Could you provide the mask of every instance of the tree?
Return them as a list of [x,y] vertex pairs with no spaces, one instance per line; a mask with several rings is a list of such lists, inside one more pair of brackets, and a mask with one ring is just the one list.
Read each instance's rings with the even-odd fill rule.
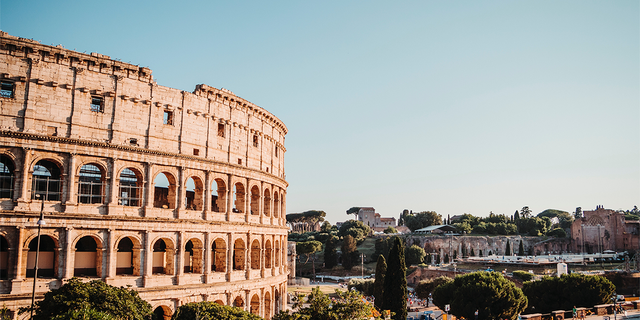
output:
[[323,232],[330,233],[332,228],[332,226],[330,222],[328,221],[324,221],[321,227],[321,230],[319,231]]
[[261,320],[262,318],[236,307],[221,305],[211,301],[206,301],[202,302],[194,302],[183,305],[178,308],[172,318],[172,320],[182,320],[205,319],[251,320]]
[[322,243],[315,240],[310,240],[312,241],[300,242],[296,243],[296,253],[301,254],[306,256],[306,260],[304,261],[305,266],[311,256],[312,258],[312,268],[314,277],[315,279],[315,253],[316,253],[322,250]]
[[505,255],[509,256],[511,255],[511,251],[510,242],[508,239],[507,242],[505,250]]
[[384,283],[385,275],[387,270],[387,266],[386,261],[383,255],[379,255],[377,261],[375,273],[375,278],[374,287],[373,291],[374,301],[376,308],[381,309],[382,307],[384,292]]
[[567,235],[565,230],[561,228],[555,228],[547,233],[547,236],[550,236],[558,238],[563,238]]
[[351,235],[346,235],[343,240],[341,249],[342,253],[342,264],[345,270],[349,270],[353,267],[354,261],[354,256],[357,248],[356,243],[354,239]]
[[433,225],[438,225],[442,224],[442,216],[438,214],[434,211],[425,211],[411,215],[405,216],[405,224],[412,232],[418,229]]
[[353,214],[354,216],[354,220],[357,220],[357,216],[359,212],[360,208],[361,207],[352,207],[346,211],[347,216],[348,215]]
[[325,268],[330,269],[337,265],[338,254],[337,253],[337,237],[333,236],[331,236],[327,241],[325,245],[324,254],[324,258]]
[[525,254],[525,252],[523,242],[524,241],[520,240],[519,245],[518,252],[518,256],[524,256]]
[[[118,320],[109,314],[104,312],[100,312],[93,309],[85,308],[86,309],[74,310],[69,310],[63,314],[52,318],[52,320]],[[0,318],[1,319],[5,318]]]
[[508,319],[513,320],[527,307],[527,297],[523,294],[522,290],[516,287],[514,283],[507,279],[497,272],[487,272],[481,271],[458,276],[452,281],[439,286],[434,291],[432,295],[434,304],[443,310],[446,304],[450,304],[450,313],[458,317],[463,317],[467,319],[474,319],[474,311],[479,310],[479,319]]
[[351,278],[347,284],[347,289],[350,290],[354,289],[357,290],[365,296],[369,296],[373,295],[374,285],[374,283],[375,279],[365,279]]
[[574,213],[574,219],[579,219],[583,217],[583,215],[581,207],[577,207],[575,212]]
[[370,227],[366,225],[361,221],[352,220],[348,220],[342,224],[339,230],[338,235],[339,237],[343,237],[347,235],[351,235],[358,244],[362,244],[371,231]]
[[405,264],[410,266],[411,265],[416,265],[421,264],[424,260],[426,253],[424,249],[416,245],[413,245],[408,248],[407,249],[405,253]]
[[419,282],[415,289],[416,295],[421,299],[427,299],[432,292],[439,286],[443,284],[448,283],[453,281],[453,279],[445,276],[441,276],[439,277],[430,279],[422,280]]
[[[34,320],[48,320],[67,313],[71,310],[78,310],[91,309],[96,312],[101,313],[105,313],[117,318],[136,320],[141,320],[145,319],[152,314],[151,305],[139,297],[138,292],[132,289],[113,287],[100,280],[94,280],[86,283],[81,281],[77,278],[72,278],[60,288],[52,290],[46,293],[43,300],[36,302]],[[30,308],[20,308],[20,314],[31,312]]]
[[538,281],[525,282],[523,286],[523,291],[529,299],[530,307],[535,307],[536,312],[546,313],[555,310],[570,310],[573,306],[586,307],[591,307],[596,305],[609,303],[615,289],[613,283],[604,277],[595,275],[585,275],[573,273],[559,277],[545,277]]
[[530,218],[531,216],[531,211],[529,207],[528,206],[524,206],[521,210],[521,214],[522,218]]
[[326,214],[324,211],[314,210],[310,210],[302,213],[294,213],[286,215],[287,224],[291,226],[292,231],[301,232],[313,231],[313,227],[317,224],[315,223],[323,221]]
[[514,216],[514,221],[518,220],[520,217],[518,210],[516,210],[513,216]]
[[407,296],[406,269],[404,253],[404,246],[401,239],[398,237],[394,237],[394,244],[390,251],[384,283],[384,293],[383,310],[389,310],[394,313],[393,319],[398,320],[403,320],[407,318],[407,310],[406,306],[407,300]]
[[337,298],[332,300],[317,287],[311,290],[313,291],[307,297],[308,306],[304,307],[299,303],[295,312],[286,311],[282,311],[274,316],[271,320],[313,320],[317,319],[330,320],[352,320],[367,319],[373,316],[378,316],[372,304],[366,302],[361,294],[356,291],[344,291],[336,290]]
[[385,234],[393,234],[398,233],[397,229],[392,226],[388,226],[384,231]]

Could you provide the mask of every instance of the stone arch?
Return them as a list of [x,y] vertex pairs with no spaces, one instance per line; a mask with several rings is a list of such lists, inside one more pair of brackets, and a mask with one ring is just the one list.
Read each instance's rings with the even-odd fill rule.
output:
[[166,172],[160,172],[155,176],[154,181],[154,207],[156,208],[175,209],[176,203],[176,191],[177,187],[176,183],[176,179],[172,173]]
[[261,248],[260,243],[257,239],[253,241],[251,245],[251,269],[260,269],[260,260],[261,252],[260,254]]
[[279,267],[280,265],[280,247],[278,239],[277,241],[276,239],[274,243],[275,251],[275,256],[274,263],[275,267]]
[[102,164],[94,162],[88,162],[78,166],[75,178],[78,187],[77,194],[77,199],[78,203],[87,204],[100,204],[104,202],[105,188],[105,177],[106,169]]
[[152,274],[160,274],[173,275],[175,266],[174,267],[175,248],[174,243],[170,239],[164,238],[160,238],[155,241],[152,248],[153,252],[152,265]]
[[192,176],[187,179],[185,186],[186,190],[185,197],[185,209],[190,210],[203,210],[203,201],[204,185],[201,178],[197,176]]
[[119,179],[118,204],[124,206],[129,206],[138,207],[142,206],[144,177],[139,169],[132,167],[128,167],[122,169],[118,175]]
[[85,235],[79,238],[78,238],[74,246],[75,250],[74,265],[74,276],[79,277],[85,276],[96,277],[102,277],[103,246],[102,240],[98,237],[93,235]]
[[216,178],[213,183],[212,186],[211,202],[212,206],[211,210],[215,212],[226,212],[226,208],[227,188],[225,182],[221,178]]
[[272,248],[270,239],[265,241],[264,250],[265,268],[271,268],[272,266]]
[[244,185],[239,182],[234,185],[235,189],[234,196],[234,205],[233,212],[238,213],[244,213],[245,197]]
[[267,187],[264,191],[263,199],[264,198],[263,203],[264,201],[263,207],[263,211],[266,216],[271,216],[271,203],[270,192],[268,188]]
[[233,269],[236,270],[244,270],[245,268],[245,245],[243,240],[241,239],[236,239],[234,243],[233,254]]
[[156,320],[170,320],[172,316],[172,311],[170,307],[163,305],[159,305],[161,306],[156,307],[153,312],[153,319]]
[[192,238],[186,242],[184,250],[184,273],[202,273],[203,249],[202,241],[197,238]]
[[226,248],[227,250],[226,242],[222,238],[218,238],[213,241],[211,253],[212,255],[211,259],[212,263],[211,270],[214,272],[226,272],[226,267],[227,261],[226,257],[227,255]]
[[10,256],[9,253],[9,244],[6,238],[3,234],[0,234],[0,280],[4,280],[8,279],[9,261]]
[[5,154],[0,154],[0,198],[5,198],[12,199],[13,197],[15,185],[15,163],[13,159],[9,156]]
[[278,289],[275,289],[274,294],[274,300],[275,304],[274,307],[274,314],[276,314],[280,312],[281,310],[281,306],[280,299],[281,301],[280,293]]
[[255,315],[259,315],[260,311],[260,296],[259,298],[258,294],[254,294],[251,299],[250,304],[250,312]]
[[236,296],[236,297],[233,302],[233,306],[236,307],[243,309],[244,309],[244,302],[243,298],[240,295]]
[[224,301],[219,299],[217,300],[214,301],[214,302],[220,305],[225,305]]
[[[40,235],[40,240],[38,262],[38,277],[47,278],[54,278],[58,277],[57,270],[59,255],[59,247],[58,240],[54,237],[47,234]],[[34,235],[28,243],[26,248],[28,252],[25,256],[26,260],[25,268],[26,272],[26,277],[33,278],[35,274],[35,263],[38,246],[38,237]]]
[[258,187],[259,186],[254,185],[251,189],[251,195],[250,210],[252,215],[259,215],[260,213],[260,206],[259,208],[260,200],[260,191]]
[[119,239],[116,245],[116,275],[125,275],[140,276],[141,245],[140,240],[132,236],[124,236]]
[[271,317],[272,303],[271,299],[271,295],[269,291],[266,291],[264,295],[264,315],[265,319],[270,319]]
[[280,207],[279,194],[278,192],[274,190],[273,197],[274,204],[273,205],[273,214],[274,218],[279,218],[280,216]]
[[51,159],[41,159],[33,166],[32,181],[32,199],[43,199],[46,201],[60,201],[63,183],[63,171],[64,166],[58,161]]

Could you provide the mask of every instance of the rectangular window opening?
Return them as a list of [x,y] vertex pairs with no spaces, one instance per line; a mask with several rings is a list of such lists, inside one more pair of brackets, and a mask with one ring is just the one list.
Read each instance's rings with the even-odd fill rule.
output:
[[14,89],[15,85],[14,82],[5,81],[1,81],[3,82],[0,82],[0,97],[9,98],[13,98]]
[[96,96],[92,97],[91,104],[90,108],[92,112],[104,112],[104,107],[103,109],[104,103],[104,99],[101,97],[94,97]]
[[225,125],[221,123],[219,123],[218,126],[218,136],[219,136],[224,138],[225,136]]
[[259,136],[255,135],[253,137],[253,145],[254,147],[258,147],[258,137]]
[[164,110],[163,120],[163,124],[168,125],[173,125],[173,111]]
[[241,165],[242,165],[242,159],[240,158],[238,158],[238,164]]
[[198,156],[199,154],[199,149],[195,149],[194,147],[193,151],[193,155]]

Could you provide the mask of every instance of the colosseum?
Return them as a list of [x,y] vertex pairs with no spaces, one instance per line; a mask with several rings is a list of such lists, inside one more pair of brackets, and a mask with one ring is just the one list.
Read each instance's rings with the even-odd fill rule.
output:
[[154,82],[150,69],[118,61],[97,53],[85,54],[16,37],[0,32],[0,303],[16,314],[17,308],[30,305],[33,287],[38,298],[74,276],[84,280],[100,279],[113,286],[132,286],[151,304],[157,319],[169,319],[177,307],[189,302],[210,301],[239,307],[268,319],[283,307],[288,271],[286,264],[287,232],[285,217],[286,191],[284,164],[286,126],[270,112],[235,95],[231,91],[200,84],[192,93],[161,86]]

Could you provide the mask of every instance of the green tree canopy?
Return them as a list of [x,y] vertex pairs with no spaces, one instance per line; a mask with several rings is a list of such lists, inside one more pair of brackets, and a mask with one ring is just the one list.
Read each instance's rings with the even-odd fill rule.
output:
[[389,253],[389,257],[387,260],[387,271],[384,282],[384,293],[383,310],[389,310],[394,313],[393,320],[403,320],[407,318],[407,311],[406,307],[407,301],[407,294],[406,269],[404,253],[404,245],[402,240],[397,235],[394,239],[394,244]]
[[[152,314],[151,305],[139,297],[138,292],[134,290],[125,288],[118,288],[107,284],[100,280],[95,280],[88,282],[82,282],[77,278],[73,278],[59,288],[52,290],[46,293],[43,300],[36,302],[34,320],[49,320],[62,315],[66,314],[71,311],[90,310],[89,312],[108,314],[118,319],[137,320],[145,320]],[[21,314],[30,312],[30,308],[24,308],[20,310]]]
[[360,207],[352,207],[346,211],[347,216],[348,215],[353,214],[357,217],[358,212],[359,214]]
[[342,258],[342,264],[345,270],[351,270],[355,262],[355,257],[357,253],[357,249],[355,239],[350,235],[346,235],[343,240],[341,248]]
[[417,213],[405,216],[405,224],[412,232],[419,229],[429,226],[434,225],[438,225],[442,224],[442,216],[438,214],[434,211],[425,211]]
[[375,299],[375,304],[376,308],[381,309],[383,301],[384,293],[384,280],[387,268],[386,260],[383,255],[379,255],[377,259],[374,284],[373,295]]
[[398,233],[397,229],[392,226],[388,226],[384,231],[385,234],[393,234]]
[[595,275],[584,275],[575,273],[558,277],[546,277],[537,281],[524,282],[523,291],[529,299],[530,309],[534,307],[536,312],[546,313],[555,310],[570,310],[573,306],[584,307],[591,307],[595,305],[604,304],[609,302],[615,289],[613,283],[604,277]]
[[214,302],[208,301],[203,302],[190,303],[180,306],[173,316],[171,320],[183,320],[206,319],[229,320],[262,320],[262,318],[236,307],[220,305]]
[[314,320],[318,319],[327,320],[353,320],[368,319],[374,312],[374,308],[372,304],[365,302],[362,295],[356,291],[344,291],[336,290],[336,298],[332,300],[317,287],[311,290],[313,291],[307,296],[306,307],[299,303],[297,308],[293,313],[289,311],[282,311],[273,317],[272,320]]
[[481,271],[458,276],[452,281],[439,286],[433,291],[433,303],[443,310],[446,304],[450,304],[450,312],[458,317],[463,317],[467,319],[474,319],[474,312],[479,309],[479,319],[508,319],[513,320],[527,307],[527,298],[520,289],[516,287],[514,283],[506,279],[500,273]]
[[406,249],[405,256],[405,261],[406,265],[417,265],[423,263],[426,253],[424,249],[416,245],[413,245]]
[[431,293],[439,286],[449,282],[453,282],[453,279],[445,276],[440,276],[440,277],[429,279],[421,280],[417,285],[415,289],[416,295],[421,299],[426,299],[429,297],[429,293]]
[[338,232],[338,237],[343,237],[347,235],[351,235],[355,240],[360,245],[364,241],[371,231],[370,227],[366,225],[361,221],[353,220],[348,220],[342,224]]
[[330,269],[337,265],[338,254],[337,253],[337,237],[333,236],[326,242],[324,250],[324,258],[325,268]]

